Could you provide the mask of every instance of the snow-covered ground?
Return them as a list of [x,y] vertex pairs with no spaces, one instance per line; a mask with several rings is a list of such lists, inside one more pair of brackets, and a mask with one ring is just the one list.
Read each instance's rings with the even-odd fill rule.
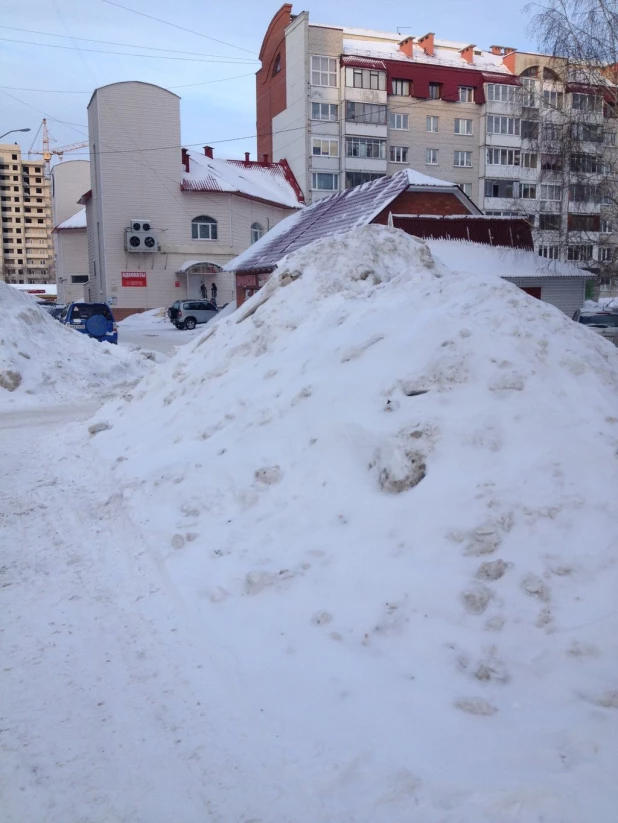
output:
[[[160,308],[132,315],[119,323],[119,344],[129,349],[150,350],[170,356],[178,346],[182,346],[203,334],[206,326],[201,325],[191,331],[178,329],[170,323],[166,316],[166,309]],[[235,304],[229,304],[221,312],[209,325],[210,326],[229,315],[235,308]]]
[[0,409],[5,409],[61,402],[67,400],[82,402],[93,398],[106,396],[141,378],[152,364],[147,358],[105,343],[101,343],[58,323],[29,295],[16,290],[11,286],[0,282]]
[[288,259],[265,288],[235,313],[203,331],[127,395],[85,420],[64,420],[12,430],[2,471],[4,643],[0,735],[3,750],[2,823],[87,821],[265,823],[615,823],[618,741],[618,499],[618,351],[593,333],[498,278],[450,273],[410,236],[382,227],[368,227],[303,248]]

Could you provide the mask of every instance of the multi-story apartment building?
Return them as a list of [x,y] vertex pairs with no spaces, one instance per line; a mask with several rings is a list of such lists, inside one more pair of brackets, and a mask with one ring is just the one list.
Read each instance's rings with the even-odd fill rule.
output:
[[[274,16],[263,40],[256,83],[258,152],[287,158],[308,202],[407,167],[459,184],[480,208],[493,215],[527,215],[533,225],[537,250],[542,256],[577,261],[592,268],[612,265],[616,223],[603,214],[603,199],[610,200],[599,187],[604,170],[618,166],[587,158],[615,152],[615,129],[606,127],[614,107],[603,106],[603,91],[572,79],[573,71],[547,56],[520,53],[512,47],[492,46],[486,51],[474,45],[439,39],[432,33],[412,38],[386,32],[313,24],[307,11],[294,16],[291,4],[284,4]],[[559,132],[570,135],[573,156],[562,164],[558,181],[558,145],[541,150],[539,138],[555,139]],[[577,171],[583,168],[599,173],[599,180],[581,181]],[[581,231],[596,228],[583,242]]]
[[2,240],[0,244],[0,278],[6,282],[19,283],[51,283],[55,281],[52,227],[50,185],[44,174],[44,167],[41,161],[30,161],[23,158],[20,147],[16,144],[0,144],[0,193]]

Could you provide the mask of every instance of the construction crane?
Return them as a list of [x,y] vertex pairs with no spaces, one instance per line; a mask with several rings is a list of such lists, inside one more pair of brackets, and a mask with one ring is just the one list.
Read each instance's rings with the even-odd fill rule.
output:
[[[59,147],[50,148],[50,141],[55,142],[54,138],[49,135],[47,124],[47,120],[44,118],[35,135],[31,145],[28,151],[28,157],[35,156],[42,156],[44,161],[44,174],[49,179],[51,171],[51,155],[56,155],[61,161],[65,152],[70,152],[82,148],[88,147],[89,143],[86,141]],[[33,147],[42,132],[42,150],[35,150]]]

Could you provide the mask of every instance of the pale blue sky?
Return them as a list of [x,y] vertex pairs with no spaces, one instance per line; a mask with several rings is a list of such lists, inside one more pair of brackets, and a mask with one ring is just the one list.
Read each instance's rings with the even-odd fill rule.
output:
[[[249,150],[255,157],[255,70],[259,67],[257,56],[266,27],[281,2],[180,0],[118,0],[122,5],[161,18],[233,45],[226,45],[164,25],[99,0],[23,0],[19,4],[0,1],[0,134],[11,128],[30,127],[33,133],[10,136],[28,149],[45,111],[50,116],[49,129],[59,146],[79,141],[86,136],[86,105],[95,86],[125,80],[142,80],[173,89],[181,96],[182,138],[184,145],[211,142],[219,155],[233,157]],[[523,0],[500,5],[494,0],[436,0],[430,3],[403,3],[399,0],[304,0],[303,5],[294,5],[294,13],[307,9],[313,22],[395,31],[399,27],[407,27],[404,33],[419,35],[432,31],[445,39],[467,41],[486,49],[492,42],[533,50],[536,45],[527,34]],[[48,32],[68,38],[89,38],[179,51],[157,52],[18,31],[14,28]],[[87,49],[154,54],[191,60],[142,58],[98,53]],[[42,43],[71,48],[45,48]]]

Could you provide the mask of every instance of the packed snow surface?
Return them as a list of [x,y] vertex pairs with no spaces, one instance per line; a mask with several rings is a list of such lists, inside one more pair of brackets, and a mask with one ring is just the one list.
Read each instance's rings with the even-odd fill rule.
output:
[[106,343],[101,343],[62,325],[54,319],[27,294],[0,282],[0,408],[53,402],[71,398],[78,402],[106,394],[142,377],[148,368],[148,361],[136,354]]
[[[261,292],[148,375],[129,398],[108,405],[92,420],[103,427],[92,441],[115,475],[116,491],[101,515],[125,506],[149,549],[134,547],[136,562],[152,557],[161,583],[131,607],[139,615],[165,593],[167,619],[193,628],[184,676],[169,685],[165,658],[154,657],[147,637],[134,636],[135,650],[153,667],[162,731],[195,753],[143,788],[150,815],[131,812],[122,790],[139,761],[160,748],[127,708],[120,752],[109,780],[112,801],[99,791],[99,820],[167,821],[171,797],[176,821],[336,823],[615,823],[617,806],[618,660],[618,351],[598,336],[495,276],[454,273],[434,261],[427,246],[392,228],[370,226],[316,242],[287,257]],[[111,687],[107,696],[92,696],[121,712],[130,695]],[[137,678],[129,693],[140,695],[149,686]]]

